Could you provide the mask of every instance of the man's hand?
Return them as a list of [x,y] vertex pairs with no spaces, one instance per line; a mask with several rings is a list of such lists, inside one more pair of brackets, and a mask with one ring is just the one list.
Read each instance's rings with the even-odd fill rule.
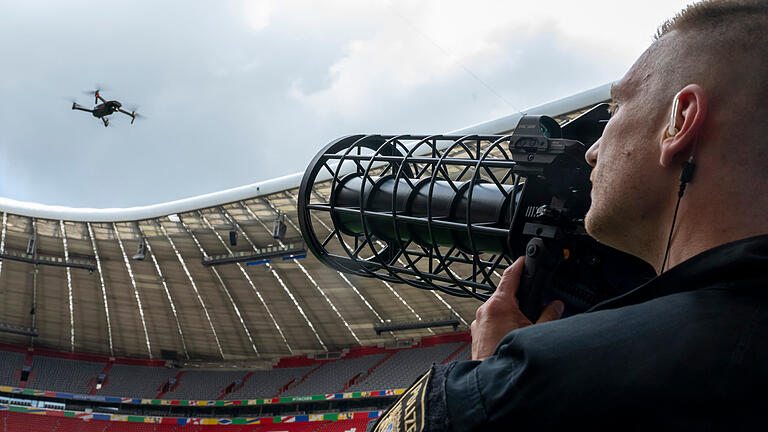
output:
[[[497,345],[505,335],[513,330],[532,324],[519,309],[518,301],[516,294],[523,271],[524,261],[524,255],[506,269],[496,290],[490,298],[476,310],[476,319],[471,323],[472,355],[472,360],[483,360],[492,355]],[[561,301],[556,300],[545,307],[537,323],[559,319],[563,311],[564,305]]]

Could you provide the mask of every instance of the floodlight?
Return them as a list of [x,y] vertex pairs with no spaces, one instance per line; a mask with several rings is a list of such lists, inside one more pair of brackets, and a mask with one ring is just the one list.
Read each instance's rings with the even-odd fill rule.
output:
[[275,239],[283,240],[285,237],[287,229],[285,222],[285,215],[282,211],[278,211],[278,214],[273,226],[273,230],[272,234]]
[[146,245],[144,240],[145,239],[141,238],[137,246],[137,251],[135,255],[134,254],[133,259],[139,261],[143,261],[145,258]]

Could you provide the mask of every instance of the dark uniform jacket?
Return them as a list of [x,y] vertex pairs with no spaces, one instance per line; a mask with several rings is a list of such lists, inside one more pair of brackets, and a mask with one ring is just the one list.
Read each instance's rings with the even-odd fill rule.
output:
[[764,431],[768,424],[768,234],[718,246],[689,259],[630,292],[595,306],[590,312],[512,331],[500,342],[493,356],[483,361],[466,361],[434,366],[422,399],[424,431],[521,430],[537,431],[563,428],[605,430],[735,430],[754,425]]

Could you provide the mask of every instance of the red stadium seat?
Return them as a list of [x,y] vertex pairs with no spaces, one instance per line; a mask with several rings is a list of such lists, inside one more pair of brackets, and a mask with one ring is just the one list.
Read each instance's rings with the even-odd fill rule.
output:
[[95,420],[83,420],[76,418],[60,417],[4,411],[0,411],[0,432],[364,432],[369,419],[283,423],[260,425],[186,425],[160,424]]
[[324,421],[317,421],[315,422],[282,423],[269,425],[264,425],[260,428],[256,430],[259,432],[314,432],[319,430],[330,422]]
[[355,419],[351,420],[340,420],[335,422],[331,422],[327,424],[324,428],[320,429],[319,432],[365,432],[369,419]]

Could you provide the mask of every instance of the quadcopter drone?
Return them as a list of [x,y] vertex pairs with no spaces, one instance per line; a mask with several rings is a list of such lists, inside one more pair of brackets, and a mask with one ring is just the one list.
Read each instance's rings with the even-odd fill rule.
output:
[[[90,94],[92,93],[95,97],[95,104],[98,104],[92,109],[88,109],[79,105],[74,101],[71,109],[84,111],[92,113],[93,116],[101,119],[106,128],[109,124],[108,116],[116,112],[120,112],[129,116],[132,118],[131,123],[132,125],[136,118],[141,116],[134,110],[130,112],[123,109],[121,103],[115,100],[107,101],[100,95],[100,90],[96,90],[92,92],[87,92]],[[103,102],[98,105],[99,101]]]

